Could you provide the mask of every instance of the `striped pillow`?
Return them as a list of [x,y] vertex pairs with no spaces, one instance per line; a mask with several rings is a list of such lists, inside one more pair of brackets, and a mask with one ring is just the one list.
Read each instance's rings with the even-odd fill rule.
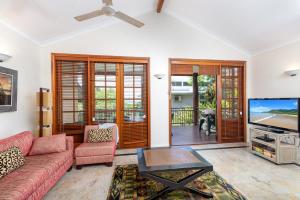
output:
[[113,128],[111,127],[109,128],[104,128],[92,129],[89,131],[88,138],[88,143],[93,143],[108,142],[112,141],[113,137],[112,139]]
[[12,147],[2,152],[0,152],[0,179],[6,175],[17,169],[23,165],[24,165],[25,161],[24,157],[21,151],[18,147]]

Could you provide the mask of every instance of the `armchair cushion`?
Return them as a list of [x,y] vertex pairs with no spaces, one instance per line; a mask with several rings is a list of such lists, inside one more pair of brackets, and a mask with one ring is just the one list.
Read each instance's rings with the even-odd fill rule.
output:
[[44,137],[36,138],[33,143],[32,148],[29,155],[38,155],[52,153],[57,153],[61,152],[66,151],[66,146],[67,148],[66,141],[66,135],[64,134],[60,134],[58,135],[48,136]]
[[[85,125],[84,138],[84,143],[87,143],[88,142],[88,138],[89,132],[91,129],[98,129],[99,127],[99,125],[87,125],[86,127]],[[116,139],[118,130],[118,128],[116,124],[113,127],[112,125],[113,130],[112,137],[112,141],[115,141],[116,143]],[[104,128],[108,128],[110,127],[106,127]]]
[[113,127],[109,127],[111,128],[103,128],[93,129],[89,130],[88,139],[88,143],[93,143],[104,142],[108,142],[112,141],[113,137],[112,136],[113,131]]
[[115,143],[114,141],[110,142],[94,143],[83,143],[78,146],[75,150],[75,156],[78,157],[93,156],[110,155],[114,155],[115,149],[116,148]]

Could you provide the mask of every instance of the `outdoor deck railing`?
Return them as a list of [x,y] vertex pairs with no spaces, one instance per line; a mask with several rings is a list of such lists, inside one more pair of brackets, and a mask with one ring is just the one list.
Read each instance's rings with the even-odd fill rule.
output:
[[194,110],[191,108],[172,108],[172,125],[189,125],[193,124],[193,114]]

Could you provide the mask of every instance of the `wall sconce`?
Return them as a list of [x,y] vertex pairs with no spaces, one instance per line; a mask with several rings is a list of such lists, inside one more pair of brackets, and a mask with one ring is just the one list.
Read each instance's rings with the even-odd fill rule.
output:
[[0,62],[4,62],[11,58],[11,56],[4,54],[0,53]]
[[155,74],[154,77],[156,77],[158,79],[163,79],[166,75],[161,73],[159,74]]
[[193,74],[196,74],[194,73],[199,74],[199,67],[200,66],[196,65],[194,66],[193,67]]
[[300,73],[300,69],[296,69],[292,70],[286,70],[284,73],[289,76],[293,77],[298,75]]

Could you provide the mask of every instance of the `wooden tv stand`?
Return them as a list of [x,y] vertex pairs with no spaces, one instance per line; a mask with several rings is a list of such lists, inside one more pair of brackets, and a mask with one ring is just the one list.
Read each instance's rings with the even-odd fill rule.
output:
[[[297,163],[298,154],[299,138],[299,133],[286,132],[282,133],[275,133],[268,130],[264,130],[257,128],[250,128],[250,149],[253,154],[260,156],[264,158],[277,164],[282,164]],[[266,137],[270,139],[268,141],[262,140]],[[261,137],[263,139],[258,139],[257,137]]]

